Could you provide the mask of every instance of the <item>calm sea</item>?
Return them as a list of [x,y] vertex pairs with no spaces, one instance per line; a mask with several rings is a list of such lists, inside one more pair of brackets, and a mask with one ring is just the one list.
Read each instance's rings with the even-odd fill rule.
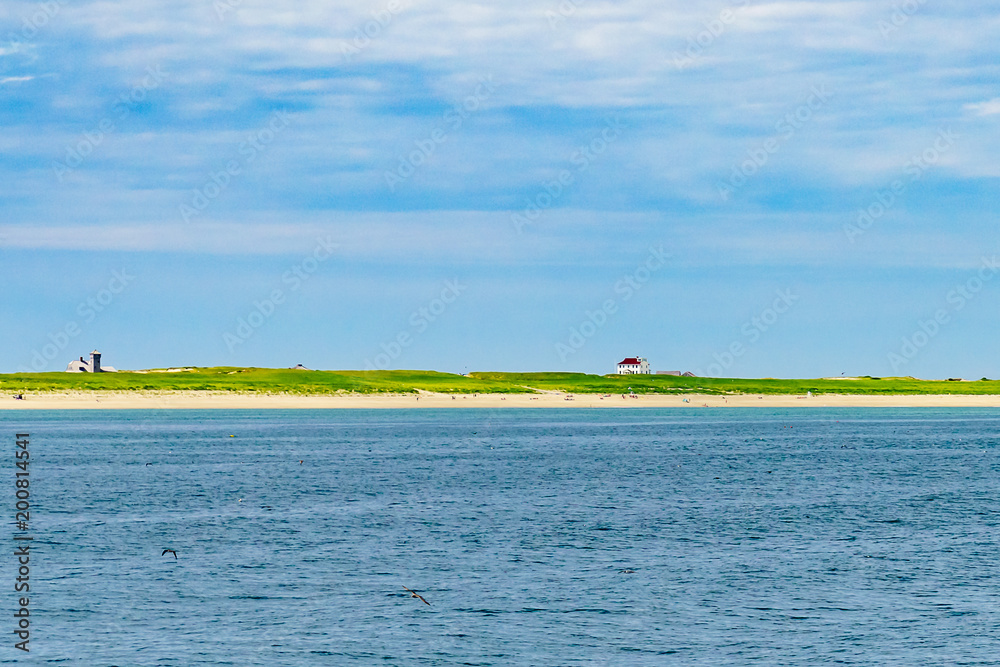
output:
[[[0,557],[0,662],[71,665],[906,665],[1000,665],[1000,410],[986,409],[507,410],[0,412],[7,471],[0,475],[9,546]],[[31,654],[15,651],[14,458],[16,432],[31,433]],[[408,596],[404,586],[418,591],[430,604]]]

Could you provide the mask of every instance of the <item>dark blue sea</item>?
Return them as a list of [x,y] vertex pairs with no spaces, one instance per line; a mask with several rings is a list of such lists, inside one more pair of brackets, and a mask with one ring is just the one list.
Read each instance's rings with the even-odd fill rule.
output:
[[[630,410],[81,411],[0,413],[6,470],[0,476],[9,545],[0,556],[0,662],[46,665],[428,665],[1000,665],[1000,409],[756,409]],[[17,651],[14,535],[30,535],[30,654]],[[30,432],[30,521],[27,533],[14,525],[15,434]],[[403,586],[418,591],[430,604],[410,596]]]

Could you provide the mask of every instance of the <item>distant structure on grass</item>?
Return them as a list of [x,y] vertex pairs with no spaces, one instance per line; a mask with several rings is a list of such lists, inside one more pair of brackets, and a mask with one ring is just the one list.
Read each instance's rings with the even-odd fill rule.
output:
[[297,364],[296,366],[289,368],[292,370],[311,370],[301,364]]
[[617,364],[617,374],[621,375],[638,374],[650,374],[651,372],[647,358],[635,357],[631,358],[626,358]]
[[664,375],[680,377],[696,377],[692,372],[670,371],[656,371],[656,375]]
[[84,357],[80,357],[78,361],[76,360],[70,362],[67,367],[66,372],[88,372],[92,373],[109,372],[117,372],[114,367],[101,365],[101,353],[95,350],[90,355],[90,359],[88,362]]

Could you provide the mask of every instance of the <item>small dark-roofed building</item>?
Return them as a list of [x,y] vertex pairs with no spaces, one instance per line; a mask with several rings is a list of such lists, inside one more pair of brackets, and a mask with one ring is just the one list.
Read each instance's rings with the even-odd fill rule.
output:
[[89,372],[93,373],[108,372],[117,372],[114,367],[106,366],[102,366],[101,361],[101,353],[95,350],[90,354],[89,361],[82,357],[69,363],[65,372]]

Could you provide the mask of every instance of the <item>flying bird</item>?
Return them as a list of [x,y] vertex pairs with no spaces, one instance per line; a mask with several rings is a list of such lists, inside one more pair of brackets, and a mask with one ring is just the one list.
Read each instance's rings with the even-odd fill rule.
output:
[[419,594],[416,592],[404,586],[403,587],[405,590],[411,593],[410,598],[417,598],[424,602],[425,604],[430,605],[430,603]]
[[167,554],[168,553],[172,553],[177,560],[177,552],[171,549],[164,549],[162,553],[161,552],[161,557]]

